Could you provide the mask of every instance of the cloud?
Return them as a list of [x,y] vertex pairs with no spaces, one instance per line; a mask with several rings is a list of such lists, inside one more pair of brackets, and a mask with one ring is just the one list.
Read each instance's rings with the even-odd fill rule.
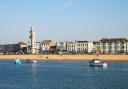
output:
[[68,0],[64,5],[64,7],[68,7],[72,5],[76,0]]

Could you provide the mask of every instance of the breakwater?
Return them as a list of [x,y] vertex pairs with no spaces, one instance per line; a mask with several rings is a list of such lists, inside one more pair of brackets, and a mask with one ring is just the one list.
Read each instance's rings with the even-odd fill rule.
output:
[[[37,60],[43,60],[46,61],[44,60],[53,61],[88,61],[92,59],[96,58],[96,55],[84,55],[80,54],[78,55],[0,55],[0,60],[15,60],[17,58],[24,60],[28,59]],[[103,61],[128,61],[128,55],[99,55],[98,58]]]

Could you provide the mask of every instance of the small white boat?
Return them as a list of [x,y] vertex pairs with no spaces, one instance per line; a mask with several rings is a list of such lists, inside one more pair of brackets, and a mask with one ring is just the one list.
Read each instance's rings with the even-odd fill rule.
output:
[[92,66],[103,67],[107,67],[107,63],[102,62],[98,59],[94,59],[90,61],[89,60],[89,65]]
[[17,58],[15,61],[15,64],[21,64],[21,60]]
[[35,60],[31,61],[34,63],[37,63],[37,61]]
[[36,63],[38,61],[34,60],[27,59],[26,62],[27,63]]

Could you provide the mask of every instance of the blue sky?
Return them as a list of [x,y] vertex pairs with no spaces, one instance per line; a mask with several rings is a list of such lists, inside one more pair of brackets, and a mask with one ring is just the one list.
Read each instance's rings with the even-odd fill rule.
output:
[[29,39],[28,35],[29,33],[30,27],[33,26],[37,28],[37,40],[39,41],[49,39],[58,41],[59,40],[90,40],[88,41],[98,40],[102,38],[103,37],[123,37],[128,38],[128,0],[0,0],[0,44],[5,43],[15,43],[21,41],[25,41],[26,43]]

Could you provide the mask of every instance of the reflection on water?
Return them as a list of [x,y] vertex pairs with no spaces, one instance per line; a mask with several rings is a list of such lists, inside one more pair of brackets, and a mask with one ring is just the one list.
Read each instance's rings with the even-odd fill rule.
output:
[[90,67],[90,69],[97,70],[107,70],[107,67]]
[[19,65],[14,65],[14,62],[12,61],[0,61],[0,89],[128,89],[128,77],[127,79],[128,73],[128,63],[108,63],[108,67],[90,67],[88,63],[86,62],[45,62],[41,61],[37,63],[33,64],[27,64],[24,62],[23,64]]
[[32,89],[36,89],[36,85],[38,85],[38,82],[36,81],[38,81],[36,77],[37,73],[36,68],[36,64],[34,62],[32,65],[31,72],[32,70],[31,74],[32,78],[31,77],[32,81],[31,79],[32,84],[30,85],[32,85]]

